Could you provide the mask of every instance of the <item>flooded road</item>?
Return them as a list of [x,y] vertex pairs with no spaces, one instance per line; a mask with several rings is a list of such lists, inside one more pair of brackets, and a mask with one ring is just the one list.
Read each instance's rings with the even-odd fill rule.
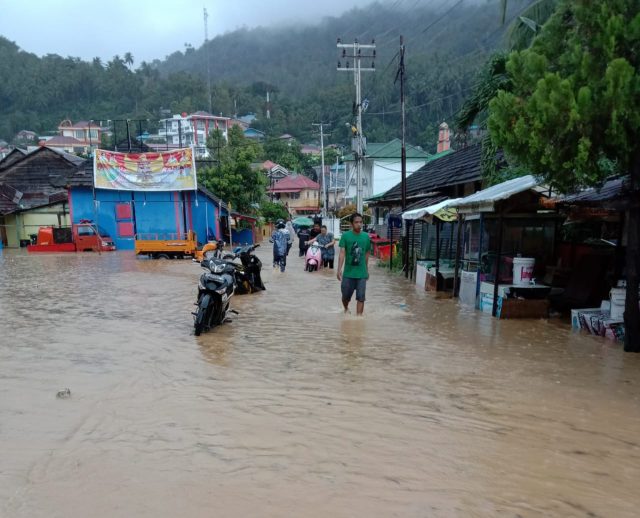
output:
[[[364,319],[341,315],[338,283],[330,272],[303,273],[301,260],[293,256],[284,276],[265,268],[266,293],[234,298],[235,321],[198,338],[193,336],[191,312],[200,268],[189,262],[137,260],[127,253],[29,256],[17,251],[3,251],[0,264],[0,517],[209,517],[213,516],[388,517],[636,517],[640,506],[640,355],[629,355],[602,339],[573,333],[562,323],[541,321],[503,321],[459,308],[452,300],[437,299],[373,267]],[[69,387],[70,399],[56,399],[56,391]]]

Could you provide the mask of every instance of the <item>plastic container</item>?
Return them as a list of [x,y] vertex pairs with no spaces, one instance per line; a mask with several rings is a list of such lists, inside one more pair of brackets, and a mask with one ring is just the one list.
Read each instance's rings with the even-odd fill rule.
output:
[[520,286],[528,286],[533,278],[535,262],[535,258],[513,257],[513,285]]
[[625,304],[626,292],[626,288],[612,288],[610,292],[610,313],[611,319],[622,319],[623,317]]
[[390,253],[392,249],[392,246],[393,246],[393,253],[395,257],[397,255],[394,247],[396,246],[390,245],[380,245],[382,246],[378,246],[378,254],[379,259],[385,261],[389,260]]

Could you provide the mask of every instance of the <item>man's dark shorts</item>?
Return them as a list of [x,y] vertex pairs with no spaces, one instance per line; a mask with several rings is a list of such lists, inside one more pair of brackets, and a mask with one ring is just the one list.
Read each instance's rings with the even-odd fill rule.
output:
[[354,291],[356,292],[356,300],[360,302],[365,302],[366,284],[367,280],[363,278],[360,279],[343,277],[341,284],[342,299],[346,301],[350,301],[353,295]]

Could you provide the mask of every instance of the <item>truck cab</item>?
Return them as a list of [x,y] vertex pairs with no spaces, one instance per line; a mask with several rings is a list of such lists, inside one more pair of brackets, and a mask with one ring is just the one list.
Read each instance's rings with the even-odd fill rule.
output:
[[78,224],[73,225],[74,242],[75,242],[77,251],[111,251],[115,250],[115,245],[112,239],[106,231],[99,226],[87,220],[83,220]]

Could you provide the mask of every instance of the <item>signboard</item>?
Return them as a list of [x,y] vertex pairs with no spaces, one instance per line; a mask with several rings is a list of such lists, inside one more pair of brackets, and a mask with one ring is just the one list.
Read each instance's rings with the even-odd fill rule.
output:
[[145,191],[170,191],[193,190],[197,189],[196,171],[193,150],[188,148],[164,152],[124,153],[96,149],[94,159],[94,184],[96,188],[118,190]]
[[457,220],[457,210],[452,207],[445,207],[432,214],[436,217],[442,221],[447,222],[451,222]]

